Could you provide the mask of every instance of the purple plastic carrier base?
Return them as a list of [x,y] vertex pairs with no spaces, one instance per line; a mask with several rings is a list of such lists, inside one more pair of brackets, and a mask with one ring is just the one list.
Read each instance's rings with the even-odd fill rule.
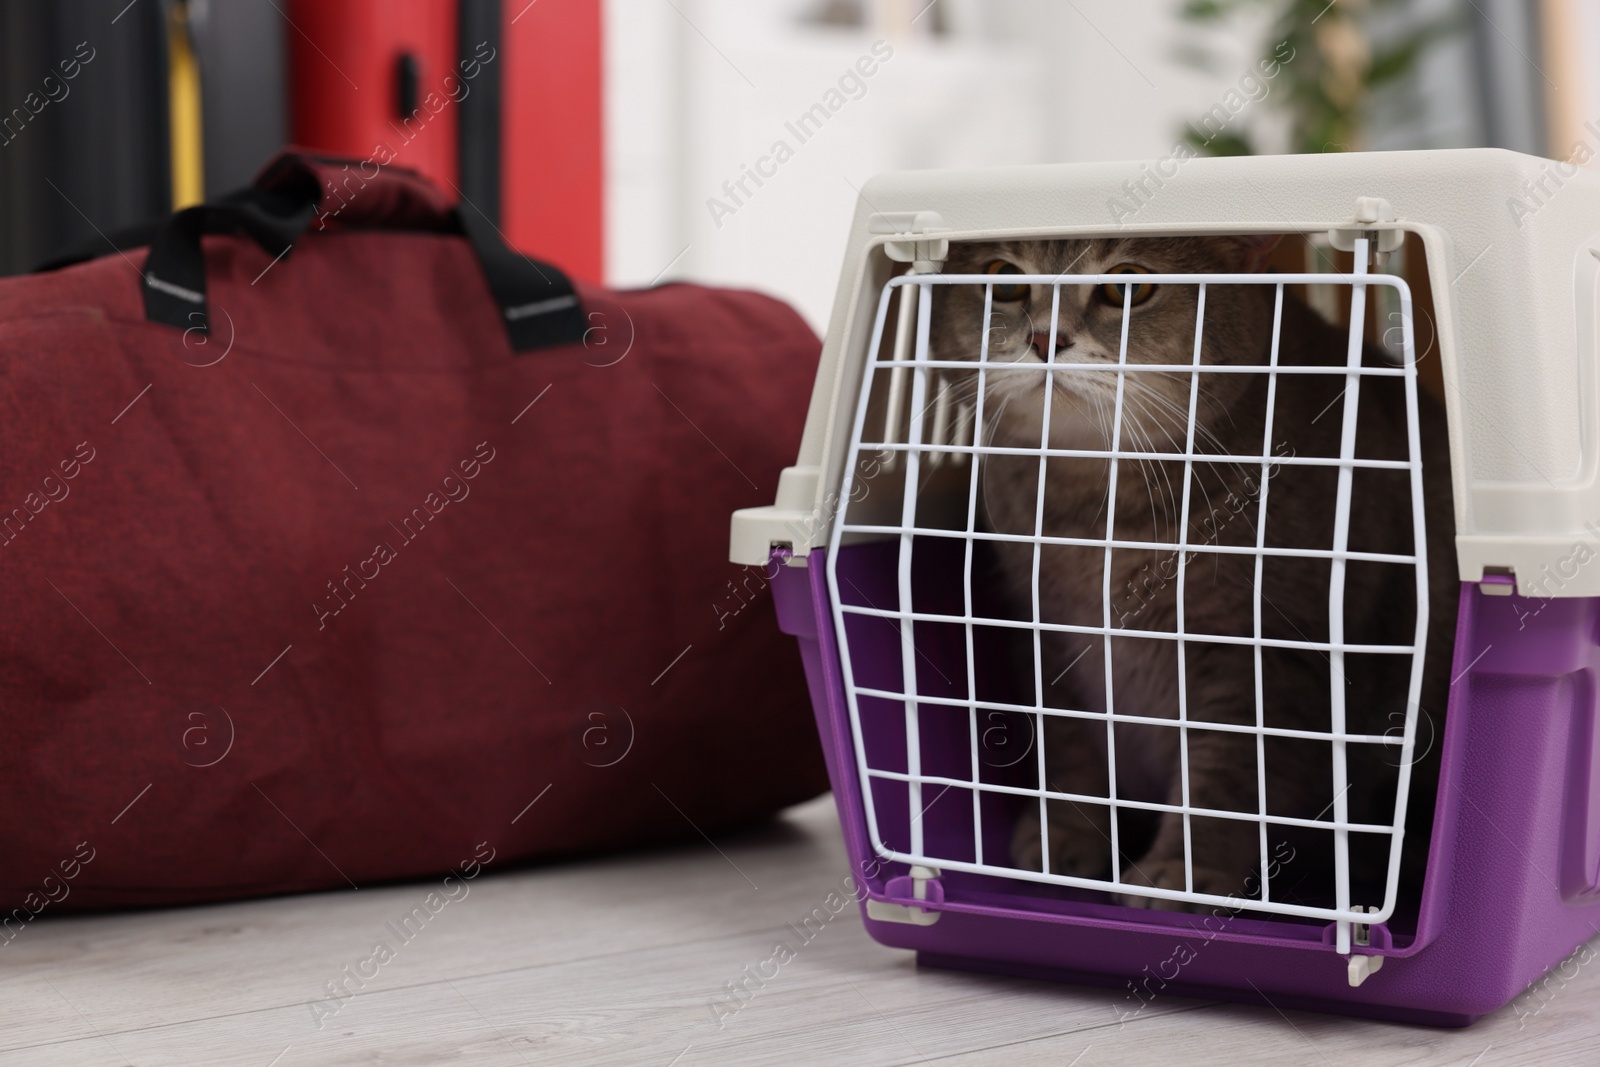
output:
[[[1395,1009],[1379,1004],[1348,1005],[1330,1004],[1323,999],[1236,989],[1187,983],[1180,980],[1162,983],[1141,974],[1150,986],[1149,991],[1138,982],[1139,994],[1129,992],[1124,1004],[1112,1008],[1119,1022],[1131,1021],[1164,997],[1182,997],[1195,1000],[1224,1001],[1280,1010],[1301,1010],[1337,1013],[1394,1022],[1453,1028],[1467,1027],[1482,1016],[1408,1009]],[[946,955],[922,951],[917,953],[918,967],[924,966],[1127,990],[1129,979],[1124,976]]]
[[[1352,988],[1345,959],[1331,950],[1326,926],[1240,915],[1220,918],[1123,908],[1098,895],[991,876],[950,872],[926,886],[937,921],[927,926],[863,918],[868,934],[885,945],[916,951],[923,962],[941,966],[1122,987],[1128,992],[1122,1017],[1165,995],[1261,1003],[1439,1026],[1461,1026],[1504,1005],[1600,928],[1600,731],[1596,730],[1596,679],[1600,664],[1600,598],[1536,599],[1483,595],[1474,583],[1462,585],[1447,722],[1442,739],[1420,727],[1417,744],[1442,743],[1442,767],[1425,884],[1413,920],[1372,927],[1372,945],[1359,951],[1386,957],[1385,966]],[[803,567],[781,566],[772,585],[781,628],[798,638],[849,857],[869,899],[911,905],[907,864],[877,858],[869,842],[826,576],[826,553],[816,548]],[[838,578],[877,603],[896,603],[897,541],[845,546],[838,555]],[[899,633],[891,626],[849,630],[856,672],[900,677]],[[959,855],[962,832],[972,849],[970,792],[963,823],[956,804],[927,806],[923,829],[928,855]],[[941,640],[938,627],[917,626],[917,653],[939,672],[965,674],[963,643]],[[960,603],[961,566],[914,567],[914,598]],[[960,730],[922,729],[923,763],[969,761],[965,714]],[[863,714],[863,740],[876,767],[895,739],[875,732],[905,715],[897,702],[895,716]],[[905,807],[879,800],[880,832],[891,842],[904,833]],[[1003,850],[1008,824],[984,809],[984,847]],[[936,558],[940,548],[918,540],[913,559]],[[917,714],[931,724],[943,710],[923,704]]]

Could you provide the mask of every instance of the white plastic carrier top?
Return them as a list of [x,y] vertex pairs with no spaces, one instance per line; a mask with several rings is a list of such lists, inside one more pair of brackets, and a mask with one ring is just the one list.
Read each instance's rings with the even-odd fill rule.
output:
[[1448,413],[1460,578],[1472,582],[1512,572],[1523,595],[1600,596],[1600,569],[1570,566],[1580,548],[1600,549],[1600,381],[1595,370],[1600,308],[1600,177],[1575,166],[1494,149],[1221,158],[889,173],[870,180],[859,197],[799,456],[781,477],[774,506],[741,510],[732,519],[731,560],[762,565],[776,546],[792,549],[791,563],[803,566],[810,549],[825,544],[834,517],[865,355],[881,288],[909,262],[935,269],[949,240],[1109,235],[1332,233],[1334,244],[1348,249],[1355,237],[1376,232],[1379,249],[1393,247],[1410,231],[1423,241]]

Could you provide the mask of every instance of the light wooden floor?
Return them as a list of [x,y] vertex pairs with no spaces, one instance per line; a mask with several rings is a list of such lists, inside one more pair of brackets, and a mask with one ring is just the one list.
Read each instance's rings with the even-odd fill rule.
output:
[[1442,1031],[1170,998],[1119,1026],[1119,992],[917,969],[910,955],[871,943],[851,908],[835,919],[737,1013],[718,1021],[711,1007],[729,982],[770,955],[777,939],[839,887],[848,870],[830,798],[821,798],[762,830],[715,842],[560,867],[481,874],[465,896],[444,906],[359,989],[319,1025],[315,1004],[344,970],[370,957],[375,943],[437,885],[430,883],[125,915],[40,919],[0,951],[0,1067],[76,1065],[295,1067],[338,1064],[640,1064],[687,1067],[703,1064],[1049,1064],[1093,1067],[1110,1064],[1470,1065],[1600,1063],[1600,964],[1584,965],[1571,980],[1463,1031]]

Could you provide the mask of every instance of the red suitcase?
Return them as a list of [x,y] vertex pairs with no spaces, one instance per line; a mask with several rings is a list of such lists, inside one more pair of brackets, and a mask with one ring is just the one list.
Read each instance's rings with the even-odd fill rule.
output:
[[289,34],[293,137],[297,143],[341,155],[391,154],[396,163],[419,171],[497,224],[513,247],[538,250],[582,279],[603,279],[602,57],[601,6],[592,0],[551,4],[493,0],[340,0],[298,0],[287,8],[298,32]]

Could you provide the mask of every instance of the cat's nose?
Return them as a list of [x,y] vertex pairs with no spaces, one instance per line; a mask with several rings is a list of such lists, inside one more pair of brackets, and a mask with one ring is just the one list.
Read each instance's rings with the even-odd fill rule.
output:
[[[1040,359],[1048,359],[1051,351],[1051,336],[1047,331],[1043,332],[1036,331],[1032,335],[1032,346]],[[1069,347],[1072,340],[1064,334],[1058,333],[1055,338],[1055,351],[1059,353]]]

